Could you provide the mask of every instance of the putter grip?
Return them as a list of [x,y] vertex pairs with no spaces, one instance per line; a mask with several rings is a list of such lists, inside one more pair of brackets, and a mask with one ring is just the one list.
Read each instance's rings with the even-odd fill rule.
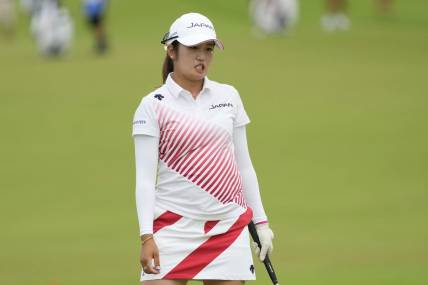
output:
[[[268,273],[273,284],[275,285],[279,284],[273,267],[268,255],[267,254],[263,262]],[[258,235],[256,229],[255,224],[251,221],[248,226],[249,230],[253,240],[257,243],[258,246],[261,250],[261,243]]]

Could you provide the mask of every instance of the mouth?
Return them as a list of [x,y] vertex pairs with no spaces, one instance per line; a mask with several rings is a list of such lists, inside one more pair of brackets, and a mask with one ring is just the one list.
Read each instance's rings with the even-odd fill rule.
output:
[[202,63],[198,64],[193,68],[195,68],[197,72],[202,73],[205,71],[205,65]]

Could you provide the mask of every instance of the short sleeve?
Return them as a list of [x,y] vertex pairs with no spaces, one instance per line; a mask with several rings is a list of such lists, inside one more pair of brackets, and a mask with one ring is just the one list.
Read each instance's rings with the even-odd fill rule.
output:
[[236,111],[234,121],[234,127],[240,127],[248,124],[249,122],[250,124],[250,120],[246,112],[241,99],[238,91],[234,88],[233,87],[233,91],[234,101],[236,106],[235,111]]
[[140,135],[140,134],[153,136],[159,137],[159,128],[158,123],[156,117],[156,113],[154,109],[154,103],[149,97],[145,97],[141,102],[135,113],[133,121],[132,131],[132,135]]

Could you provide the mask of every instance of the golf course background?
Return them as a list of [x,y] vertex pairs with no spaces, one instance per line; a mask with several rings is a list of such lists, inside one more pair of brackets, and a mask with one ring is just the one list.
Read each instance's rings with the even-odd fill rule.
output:
[[[80,0],[62,1],[71,10],[76,30],[73,48],[67,56],[58,60],[43,59],[38,54],[28,31],[29,21],[21,12],[14,41],[0,39],[0,285],[124,285],[139,284],[139,241],[134,196],[135,176],[131,127],[133,114],[142,97],[161,84],[160,68],[165,53],[159,41],[177,16],[188,11],[200,12],[210,17],[226,47],[223,53],[217,50],[209,78],[234,85],[239,91],[252,122],[247,129],[252,159],[257,173],[264,203],[275,237],[272,259],[281,284],[294,285],[428,285],[428,229],[427,225],[428,167],[428,2],[424,0],[397,0],[393,15],[382,17],[375,15],[372,0],[350,0],[349,13],[353,24],[350,32],[328,34],[320,30],[319,21],[323,8],[322,0],[300,0],[301,19],[295,31],[288,36],[258,37],[252,31],[245,0],[189,1],[111,1],[108,18],[111,51],[104,58],[93,55],[91,38],[81,14]],[[256,261],[257,280],[249,284],[271,284],[262,265]]]

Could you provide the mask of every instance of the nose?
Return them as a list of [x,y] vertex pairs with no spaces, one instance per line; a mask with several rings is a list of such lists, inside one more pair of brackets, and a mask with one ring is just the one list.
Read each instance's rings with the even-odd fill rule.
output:
[[205,55],[203,51],[198,51],[196,55],[196,59],[200,61],[203,61],[205,59]]
[[203,61],[205,60],[207,55],[206,54],[204,50],[202,49],[198,49],[196,53],[196,59],[199,61]]

